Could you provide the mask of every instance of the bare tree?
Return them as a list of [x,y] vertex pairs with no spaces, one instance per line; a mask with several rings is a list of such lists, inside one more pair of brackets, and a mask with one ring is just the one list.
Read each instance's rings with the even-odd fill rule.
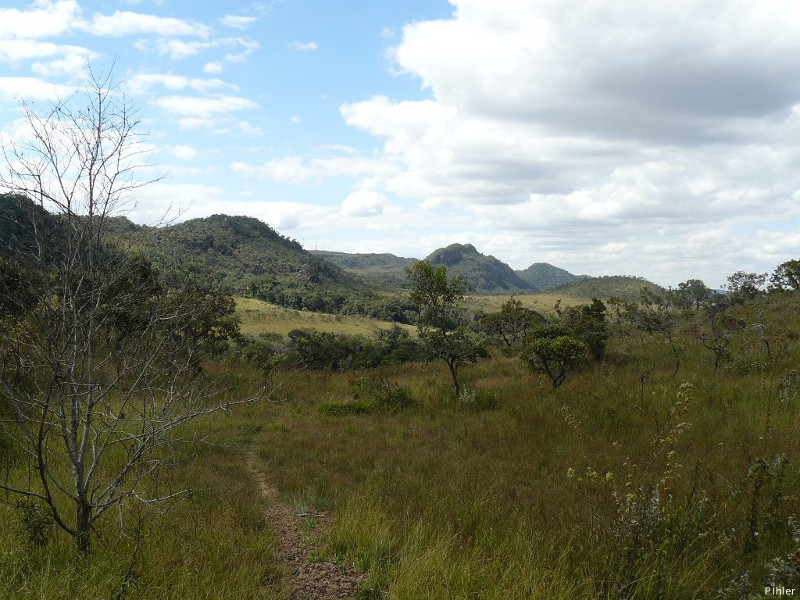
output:
[[108,228],[135,191],[149,181],[142,179],[143,145],[136,131],[139,121],[109,76],[93,76],[83,93],[50,104],[45,111],[22,104],[30,136],[21,141],[3,143],[5,167],[0,173],[0,187],[5,189],[7,237],[0,272],[0,435],[8,436],[33,467],[36,477],[23,481],[6,478],[0,489],[43,501],[59,527],[74,537],[81,552],[89,551],[92,527],[107,511],[129,499],[159,500],[143,496],[141,482],[163,465],[175,440],[192,435],[185,426],[196,417],[223,410],[234,403],[216,394],[198,369],[208,340],[220,337],[219,317],[233,309],[204,290],[165,290],[148,260],[109,240]]

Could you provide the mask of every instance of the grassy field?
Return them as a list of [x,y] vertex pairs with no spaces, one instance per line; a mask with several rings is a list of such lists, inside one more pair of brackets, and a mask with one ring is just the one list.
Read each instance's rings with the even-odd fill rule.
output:
[[[343,315],[335,315],[290,309],[282,307],[255,299],[238,297],[236,301],[236,309],[241,321],[240,327],[243,334],[254,336],[263,333],[273,333],[283,335],[294,329],[310,328],[320,332],[370,336],[380,329],[388,329],[392,327],[392,323],[366,317]],[[415,327],[403,326],[410,331],[415,331]]]
[[[262,517],[263,502],[247,469],[248,456],[276,486],[282,498],[301,513],[316,508],[334,512],[336,522],[326,536],[323,555],[365,570],[369,579],[357,596],[362,599],[654,599],[760,598],[769,583],[800,589],[800,533],[793,518],[800,514],[800,373],[800,326],[797,299],[786,298],[744,308],[739,315],[749,323],[731,342],[731,357],[715,374],[712,354],[686,332],[679,337],[681,368],[675,377],[672,352],[662,339],[633,331],[615,330],[605,362],[582,365],[559,389],[527,371],[518,359],[500,354],[462,371],[467,393],[454,405],[447,369],[438,363],[413,363],[364,372],[285,372],[272,401],[240,407],[224,420],[207,424],[210,443],[184,449],[176,474],[196,491],[162,512],[123,506],[124,537],[115,518],[105,521],[93,554],[80,557],[65,536],[55,532],[49,544],[40,548],[27,543],[14,502],[0,506],[0,598],[287,598],[285,583],[274,559],[275,537]],[[353,384],[366,376],[403,386],[415,404],[403,410],[333,416],[319,407],[353,403]],[[207,366],[208,375],[224,377],[232,398],[249,394],[259,379],[254,367],[223,361]],[[247,327],[260,332],[258,305],[241,304]],[[8,477],[28,477],[24,461],[3,466]],[[134,535],[139,514],[143,522],[138,551]]]

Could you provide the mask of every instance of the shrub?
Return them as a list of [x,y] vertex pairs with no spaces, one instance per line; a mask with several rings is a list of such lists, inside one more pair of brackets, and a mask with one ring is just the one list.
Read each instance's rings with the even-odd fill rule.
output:
[[352,383],[352,395],[354,400],[366,402],[375,405],[378,409],[393,412],[398,411],[413,405],[413,400],[409,389],[405,386],[390,381],[381,377],[361,377]]

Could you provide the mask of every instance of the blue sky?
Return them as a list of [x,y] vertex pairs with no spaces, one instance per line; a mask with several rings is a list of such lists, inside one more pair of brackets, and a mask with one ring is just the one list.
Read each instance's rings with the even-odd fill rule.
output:
[[281,0],[253,2],[6,0],[0,8],[0,133],[6,141],[24,135],[18,106],[21,97],[41,104],[86,82],[88,64],[101,71],[116,57],[115,76],[129,101],[139,112],[152,149],[151,162],[168,177],[142,190],[127,215],[137,223],[155,222],[168,209],[178,220],[221,213],[254,215],[310,248],[420,256],[453,242],[470,243],[519,269],[543,260],[582,274],[636,274],[669,286],[696,276],[715,288],[737,269],[764,273],[800,253],[800,7],[787,0],[746,3],[729,0],[642,3],[638,0],[408,0]]

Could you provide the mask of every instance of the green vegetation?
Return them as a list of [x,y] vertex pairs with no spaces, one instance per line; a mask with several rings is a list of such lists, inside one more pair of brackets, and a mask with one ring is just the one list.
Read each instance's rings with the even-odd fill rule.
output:
[[434,267],[427,261],[420,261],[407,268],[407,274],[411,287],[409,297],[419,311],[418,324],[419,336],[427,355],[432,358],[443,360],[448,367],[452,379],[456,402],[460,397],[460,384],[458,378],[458,372],[461,366],[476,363],[479,358],[488,357],[484,342],[479,336],[467,329],[467,323],[461,303],[469,285],[460,274],[449,278],[445,266]]
[[487,256],[480,253],[470,244],[453,244],[444,248],[439,249],[430,254],[425,260],[434,266],[445,266],[451,274],[461,276],[468,282],[472,290],[482,293],[513,293],[527,290],[531,287],[514,271],[509,266],[492,256]]
[[617,298],[635,301],[639,296],[641,289],[645,287],[654,291],[659,291],[660,287],[640,277],[626,276],[603,276],[581,279],[565,284],[549,290],[549,293],[562,297],[568,297],[588,300],[592,298],[598,298],[602,300],[608,300],[612,298]]
[[530,290],[536,292],[549,290],[586,277],[574,275],[565,270],[546,263],[534,263],[527,268],[517,273],[521,279],[529,284]]
[[[272,556],[276,545],[262,519],[256,485],[245,467],[252,449],[253,466],[264,471],[283,497],[308,507],[334,511],[337,519],[325,538],[325,555],[368,571],[360,598],[709,598],[738,598],[760,593],[768,582],[796,586],[798,543],[793,519],[799,512],[800,393],[797,296],[783,291],[727,306],[725,314],[748,325],[734,330],[715,375],[715,357],[694,334],[707,320],[701,308],[678,314],[674,336],[682,358],[679,376],[674,378],[674,358],[664,338],[637,327],[635,321],[613,319],[602,360],[581,359],[556,390],[546,375],[533,375],[519,358],[500,353],[460,372],[462,394],[454,405],[445,362],[385,365],[369,371],[284,371],[275,401],[242,408],[204,434],[211,444],[180,452],[174,484],[199,490],[161,514],[124,505],[125,539],[112,521],[100,524],[100,550],[80,560],[58,531],[39,535],[34,512],[11,504],[0,507],[0,528],[10,541],[0,563],[0,597],[90,598],[112,596],[124,589],[135,598],[282,598],[287,592]],[[206,363],[205,374],[224,378],[230,397],[244,397],[260,384],[259,370],[243,358],[230,355]],[[7,457],[3,472],[25,477],[25,459]],[[585,312],[579,309],[549,315],[566,323]]]
[[[41,142],[6,150],[16,166],[0,175],[6,194],[0,203],[0,536],[0,597],[64,599],[125,598],[288,598],[289,589],[277,550],[287,537],[263,516],[274,487],[285,504],[335,514],[319,555],[365,571],[358,598],[460,598],[736,599],[772,596],[772,589],[800,589],[800,333],[797,261],[786,261],[768,275],[739,271],[728,278],[729,294],[717,294],[695,279],[668,291],[633,278],[603,278],[570,283],[564,300],[541,310],[542,297],[466,299],[467,281],[454,267],[472,261],[487,266],[472,271],[505,276],[471,247],[453,246],[438,254],[447,267],[421,260],[406,268],[409,292],[404,298],[358,292],[360,284],[254,219],[218,216],[160,230],[141,228],[113,215],[118,200],[141,185],[123,166],[133,126],[124,103],[104,80],[92,82],[87,110],[60,103],[43,118],[26,113]],[[380,306],[392,321],[415,318],[418,336],[396,324],[367,334],[300,327],[268,332],[264,305],[224,293],[241,288],[297,308],[365,312]],[[89,157],[81,184],[40,187],[66,175],[49,171],[62,157]],[[297,309],[304,323],[331,325],[320,316]],[[498,351],[488,352],[484,332]],[[248,329],[240,331],[237,307]]]
[[389,253],[373,254],[348,253],[316,250],[311,253],[335,265],[368,281],[371,287],[376,287],[380,289],[388,288],[407,287],[405,268],[411,266],[418,259],[399,257]]

